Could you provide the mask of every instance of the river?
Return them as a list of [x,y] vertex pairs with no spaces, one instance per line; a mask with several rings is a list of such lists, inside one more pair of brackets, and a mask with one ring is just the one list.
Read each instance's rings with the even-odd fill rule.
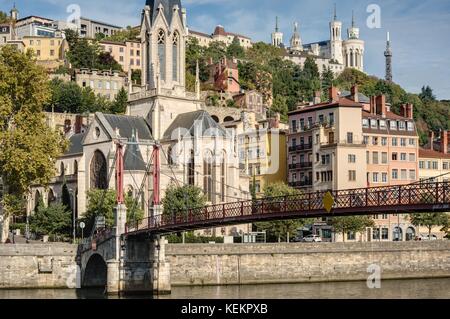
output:
[[[369,289],[365,282],[310,283],[304,284],[285,284],[263,285],[233,286],[195,287],[173,287],[172,294],[167,296],[157,297],[163,299],[450,299],[450,278],[443,279],[431,279],[397,280],[381,281],[381,289]],[[101,299],[106,298],[103,294],[103,290],[94,289],[86,290],[52,289],[45,290],[39,289],[25,289],[21,290],[0,290],[0,299]],[[156,297],[151,296],[138,297],[141,298],[151,299]],[[137,297],[126,297],[130,298],[139,298]]]

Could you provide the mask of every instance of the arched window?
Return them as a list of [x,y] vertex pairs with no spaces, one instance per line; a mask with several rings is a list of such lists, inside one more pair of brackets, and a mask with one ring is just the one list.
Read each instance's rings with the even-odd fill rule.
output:
[[102,152],[97,150],[94,154],[91,161],[90,168],[90,189],[108,189],[107,174],[107,164],[106,159]]
[[50,189],[48,195],[48,199],[47,201],[49,207],[53,202],[55,202],[56,199],[54,193],[52,189]]
[[209,151],[205,154],[203,164],[204,187],[204,192],[206,196],[207,200],[207,201],[212,202],[213,194],[213,159],[212,155]]
[[179,65],[178,67],[179,47],[179,36],[178,32],[175,32],[173,36],[172,59],[173,57],[172,66],[173,81],[178,81],[178,71]]
[[187,171],[188,179],[188,184],[192,186],[196,185],[195,184],[195,157],[194,152],[192,149],[190,152],[188,164],[188,173]]
[[158,35],[157,43],[158,45],[158,54],[160,70],[160,76],[161,80],[165,80],[166,66],[165,62],[166,60],[166,54],[165,56],[166,51],[166,47],[165,34],[163,30],[159,30]]
[[78,173],[78,163],[75,159],[74,164],[74,170],[73,173],[74,171],[73,175],[77,175]]
[[224,202],[226,201],[226,189],[227,191],[226,185],[227,181],[226,180],[226,156],[225,152],[222,153],[221,164],[221,201]]
[[34,208],[34,212],[36,212],[38,207],[40,203],[41,197],[40,193],[37,189],[35,193]]
[[64,162],[61,162],[60,167],[60,176],[63,177],[64,177],[65,173],[65,169]]
[[168,150],[168,155],[167,153],[168,159],[168,164],[169,166],[173,166],[174,164],[173,150],[172,147],[169,147]]

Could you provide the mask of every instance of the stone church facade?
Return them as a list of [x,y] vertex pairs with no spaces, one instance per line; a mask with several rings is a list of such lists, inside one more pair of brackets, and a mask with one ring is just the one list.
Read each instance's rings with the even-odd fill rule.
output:
[[[198,76],[196,92],[187,92],[185,86],[185,45],[188,34],[186,23],[186,11],[182,8],[180,0],[147,0],[142,15],[140,36],[143,60],[143,87],[130,94],[127,115],[115,115],[96,113],[83,133],[69,135],[70,148],[56,163],[57,175],[47,187],[37,185],[32,188],[28,203],[28,212],[32,213],[41,197],[46,204],[61,200],[63,184],[67,186],[72,197],[72,207],[79,218],[86,212],[88,204],[86,192],[92,189],[115,188],[115,174],[114,159],[116,152],[116,143],[120,141],[124,144],[125,192],[137,198],[147,217],[159,212],[153,208],[152,153],[155,142],[161,146],[161,197],[164,198],[166,190],[171,186],[196,185],[204,191],[208,203],[213,204],[250,199],[250,177],[240,170],[236,138],[210,116],[204,103],[200,98],[200,88]],[[236,236],[243,232],[251,231],[251,225],[206,230],[205,234]]]

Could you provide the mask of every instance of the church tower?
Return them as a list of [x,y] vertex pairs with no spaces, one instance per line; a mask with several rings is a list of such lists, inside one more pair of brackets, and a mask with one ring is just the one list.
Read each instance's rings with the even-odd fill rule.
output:
[[276,32],[272,33],[271,39],[272,37],[272,45],[276,47],[282,47],[283,45],[283,33],[279,31],[278,18],[277,16],[276,19],[276,24],[275,31]]
[[181,93],[185,90],[185,45],[187,36],[186,13],[184,9],[182,9],[180,0],[146,0],[146,4],[142,13],[140,37],[143,57],[142,74],[143,85],[148,89],[160,89],[174,90]]
[[348,38],[342,43],[343,49],[343,55],[344,63],[345,67],[349,68],[353,68],[358,70],[364,72],[364,62],[365,42],[360,39],[360,29],[356,25],[354,15],[352,11],[352,20],[351,27],[347,29],[347,34]]
[[15,2],[14,5],[10,12],[11,21],[12,19],[14,22],[18,20],[19,16],[19,12],[16,7],[16,6]]
[[335,3],[334,11],[334,15],[333,19],[330,23],[330,58],[336,60],[338,63],[343,64],[342,37],[342,22],[337,20],[337,14],[336,5]]
[[386,50],[384,54],[386,59],[386,81],[391,82],[393,81],[392,66],[392,60],[393,54],[390,45],[390,34],[388,31],[387,36],[387,41]]
[[291,39],[290,44],[290,49],[293,51],[303,51],[302,41],[301,38],[300,34],[298,30],[298,24],[296,21],[294,24],[294,32]]
[[348,34],[348,39],[359,39],[360,31],[360,29],[356,26],[355,22],[354,13],[352,10],[352,24],[350,28],[349,28],[347,32]]

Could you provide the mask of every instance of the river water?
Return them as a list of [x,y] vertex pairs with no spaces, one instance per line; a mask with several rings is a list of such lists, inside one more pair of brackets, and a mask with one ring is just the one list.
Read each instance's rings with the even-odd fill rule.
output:
[[[380,289],[369,289],[365,282],[314,283],[300,284],[249,285],[245,286],[195,287],[172,287],[172,295],[159,297],[148,296],[132,297],[126,298],[140,298],[151,299],[155,298],[168,299],[349,299],[450,299],[450,278],[440,279],[396,280],[382,281]],[[40,290],[30,289],[26,290],[0,290],[0,299],[104,299],[103,290],[94,289],[88,290],[80,290],[58,289]]]

